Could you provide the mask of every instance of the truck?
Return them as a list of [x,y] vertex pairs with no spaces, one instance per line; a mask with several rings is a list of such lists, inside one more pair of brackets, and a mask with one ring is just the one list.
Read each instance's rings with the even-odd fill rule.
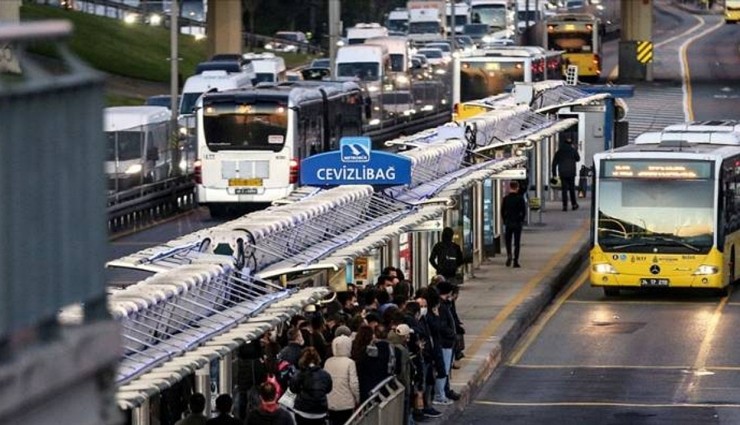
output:
[[445,1],[431,0],[412,0],[407,3],[407,9],[409,13],[409,25],[408,36],[414,45],[421,45],[429,41],[436,40],[444,37],[446,33],[446,6]]
[[384,37],[388,36],[388,29],[377,23],[359,23],[352,27],[348,28],[346,32],[347,44],[352,45],[363,44],[367,38]]
[[409,16],[408,10],[404,8],[396,8],[388,14],[386,25],[389,31],[406,34],[408,32]]
[[502,31],[507,31],[513,33],[517,31],[517,5],[516,0],[471,0],[470,5],[471,23],[481,23],[489,25],[490,34]]
[[[454,26],[454,33],[459,35],[463,34],[465,25],[470,24],[470,9],[468,4],[464,2],[460,2],[456,3],[447,3],[446,8],[446,25],[447,29],[446,32],[449,36]],[[454,15],[454,21],[453,18],[453,13]]]

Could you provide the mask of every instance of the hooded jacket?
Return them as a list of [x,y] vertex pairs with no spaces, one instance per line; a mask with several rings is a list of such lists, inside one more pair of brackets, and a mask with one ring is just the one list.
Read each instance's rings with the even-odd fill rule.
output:
[[356,364],[350,357],[352,342],[351,338],[343,335],[334,338],[332,345],[332,351],[335,355],[327,360],[323,369],[332,377],[332,390],[327,396],[329,410],[336,411],[354,409],[359,403],[360,398],[359,389],[359,382],[357,374]]

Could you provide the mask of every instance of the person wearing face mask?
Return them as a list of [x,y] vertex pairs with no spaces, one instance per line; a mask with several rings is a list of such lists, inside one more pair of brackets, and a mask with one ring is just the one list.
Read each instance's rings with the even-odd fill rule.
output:
[[[427,416],[423,410],[430,407],[424,405],[424,397],[426,382],[427,361],[424,359],[429,357],[428,351],[431,344],[429,337],[428,330],[424,323],[424,317],[427,313],[426,300],[421,297],[421,301],[409,301],[405,307],[405,322],[413,331],[408,346],[411,355],[412,373],[411,379],[412,383],[411,404],[412,412],[412,416],[415,421],[423,421]],[[424,307],[419,307],[423,303]]]

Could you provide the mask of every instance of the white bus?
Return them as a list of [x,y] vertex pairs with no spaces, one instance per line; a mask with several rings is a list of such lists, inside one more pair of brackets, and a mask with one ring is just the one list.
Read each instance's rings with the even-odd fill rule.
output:
[[562,52],[554,51],[547,51],[538,46],[501,46],[477,51],[473,54],[456,57],[453,62],[453,106],[461,103],[484,98],[508,91],[513,88],[515,82],[535,82],[550,79],[561,79]]
[[112,191],[120,191],[144,184],[159,181],[170,176],[172,165],[172,153],[169,147],[171,113],[168,107],[150,106],[123,106],[104,108],[104,129],[106,136],[106,159],[104,167],[108,180],[108,188]]
[[199,69],[202,72],[197,73],[186,80],[183,87],[179,110],[180,115],[186,115],[193,114],[194,107],[198,98],[204,93],[210,91],[221,91],[252,86],[252,82],[255,77],[253,65],[249,63],[243,65],[236,61],[213,61],[199,64]]
[[291,193],[299,183],[299,164],[302,159],[321,152],[337,149],[340,138],[344,136],[360,135],[362,131],[364,106],[360,87],[354,82],[303,81],[270,86],[266,85],[246,89],[207,93],[201,99],[197,109],[198,159],[195,169],[197,199],[200,204],[208,207],[215,216],[234,204],[254,204],[261,206],[282,198]]
[[471,24],[487,24],[491,33],[502,31],[507,31],[514,33],[517,28],[517,5],[516,0],[471,0],[470,5]]

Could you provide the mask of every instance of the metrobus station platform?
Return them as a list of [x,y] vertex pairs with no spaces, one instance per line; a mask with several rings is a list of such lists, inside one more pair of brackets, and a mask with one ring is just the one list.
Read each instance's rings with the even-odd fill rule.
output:
[[465,356],[459,364],[461,369],[452,370],[451,387],[462,396],[451,406],[433,406],[444,413],[442,417],[423,423],[456,423],[456,415],[475,399],[477,393],[498,366],[505,362],[520,338],[566,283],[574,277],[583,261],[587,259],[589,247],[588,225],[591,205],[590,198],[579,198],[579,210],[562,211],[560,200],[548,201],[541,213],[532,212],[529,224],[524,227],[521,239],[520,268],[505,267],[506,257],[502,242],[502,253],[488,259],[466,277],[456,304],[458,314],[466,330],[465,341],[466,345]]

